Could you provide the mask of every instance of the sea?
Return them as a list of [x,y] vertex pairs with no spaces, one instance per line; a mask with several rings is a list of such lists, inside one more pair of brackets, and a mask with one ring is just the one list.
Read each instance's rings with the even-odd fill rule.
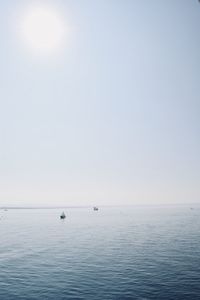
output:
[[[0,209],[0,300],[59,300],[63,299],[90,300],[107,300],[160,299],[187,300],[200,299],[200,205],[174,205],[154,206],[99,207],[99,211],[94,211],[92,207],[56,209]],[[67,219],[61,220],[60,215],[64,209]]]

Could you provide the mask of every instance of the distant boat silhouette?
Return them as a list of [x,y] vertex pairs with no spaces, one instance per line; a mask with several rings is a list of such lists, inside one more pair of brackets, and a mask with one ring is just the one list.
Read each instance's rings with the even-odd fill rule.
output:
[[61,215],[60,214],[60,219],[65,219],[66,217],[65,213],[63,211]]
[[93,207],[94,212],[95,211],[98,211],[98,207]]

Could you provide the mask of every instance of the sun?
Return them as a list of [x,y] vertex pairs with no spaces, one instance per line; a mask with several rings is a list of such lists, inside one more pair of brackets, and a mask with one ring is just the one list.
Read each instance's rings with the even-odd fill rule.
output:
[[51,53],[60,48],[63,42],[64,35],[65,29],[64,23],[60,15],[52,9],[48,7],[33,7],[24,13],[21,24],[21,29],[22,37],[24,41],[27,45],[32,50],[40,54],[46,54]]

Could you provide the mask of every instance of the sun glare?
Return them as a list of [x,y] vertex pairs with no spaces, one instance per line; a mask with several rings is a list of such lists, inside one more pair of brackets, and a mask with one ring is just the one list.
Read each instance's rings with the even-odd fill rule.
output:
[[38,7],[36,8],[32,8],[27,11],[22,19],[22,24],[21,22],[22,30],[22,35],[23,39],[30,48],[34,51],[40,54],[47,54],[53,52],[61,47],[63,41],[65,28],[62,19],[57,12],[48,8],[44,7]]

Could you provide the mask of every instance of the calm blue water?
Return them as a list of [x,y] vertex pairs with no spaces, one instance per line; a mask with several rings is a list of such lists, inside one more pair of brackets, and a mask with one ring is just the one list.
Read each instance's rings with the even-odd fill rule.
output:
[[89,300],[130,299],[200,299],[200,207],[194,207],[192,211],[189,206],[157,207],[101,208],[97,213],[90,209],[72,209],[64,210],[69,217],[63,221],[58,218],[62,211],[53,209],[0,211],[0,299],[4,300],[33,299],[85,299]]

